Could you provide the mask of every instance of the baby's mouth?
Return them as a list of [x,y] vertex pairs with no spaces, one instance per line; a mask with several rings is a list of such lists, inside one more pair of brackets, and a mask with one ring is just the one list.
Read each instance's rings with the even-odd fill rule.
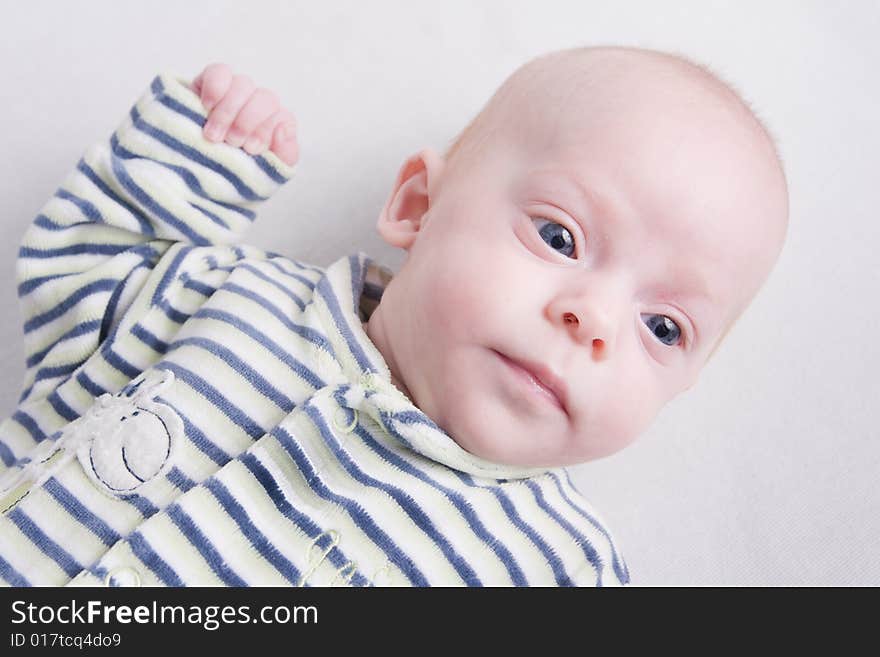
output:
[[566,400],[567,394],[565,383],[548,368],[542,364],[515,359],[505,355],[493,349],[493,350],[516,378],[528,386],[531,391],[546,401],[554,405],[568,416]]

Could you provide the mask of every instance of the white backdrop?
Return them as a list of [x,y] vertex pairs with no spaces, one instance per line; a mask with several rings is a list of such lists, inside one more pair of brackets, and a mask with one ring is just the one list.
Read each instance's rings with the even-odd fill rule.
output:
[[0,226],[0,413],[14,408],[23,371],[21,332],[13,275],[18,241],[26,226],[90,143],[108,136],[157,71],[192,77],[208,62],[223,61],[277,91],[298,116],[302,156],[295,177],[264,209],[247,241],[321,265],[360,248],[395,269],[402,259],[374,235],[374,220],[404,158],[425,145],[441,150],[510,72],[526,60],[549,50],[580,45],[622,44],[673,50],[706,63],[744,93],[779,141],[790,182],[792,214],[788,242],[770,280],[691,391],[674,401],[636,444],[616,455],[572,469],[573,477],[615,533],[636,585],[880,585],[880,410],[880,341],[878,192],[880,3],[870,0],[843,3],[794,1],[485,1],[178,1],[180,0],[4,3],[0,66],[2,84],[0,185],[3,211]]

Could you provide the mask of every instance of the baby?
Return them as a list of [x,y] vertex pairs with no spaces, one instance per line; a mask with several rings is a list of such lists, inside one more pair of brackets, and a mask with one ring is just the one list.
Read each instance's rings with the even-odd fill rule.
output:
[[324,270],[234,242],[255,216],[251,208],[285,182],[297,157],[293,118],[270,93],[221,65],[208,66],[191,85],[160,75],[109,141],[89,150],[25,235],[17,269],[25,322],[28,373],[18,409],[0,427],[0,577],[9,584],[160,585],[611,585],[629,582],[627,568],[607,529],[561,468],[620,451],[646,428],[666,402],[694,384],[702,367],[768,275],[781,249],[788,219],[786,183],[772,140],[737,94],[706,71],[671,54],[625,48],[586,48],[558,52],[533,60],[512,75],[443,157],[427,148],[405,161],[377,222],[383,240],[408,252],[394,277],[361,253],[343,258]]

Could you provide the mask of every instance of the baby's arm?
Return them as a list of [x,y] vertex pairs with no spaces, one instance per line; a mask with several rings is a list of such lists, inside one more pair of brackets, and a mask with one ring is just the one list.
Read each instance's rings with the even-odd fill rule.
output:
[[[188,84],[168,75],[158,76],[109,140],[91,147],[41,211],[23,238],[17,265],[18,292],[23,307],[27,371],[22,398],[43,397],[93,353],[105,336],[123,304],[143,282],[150,271],[175,242],[196,245],[234,243],[254,218],[254,206],[267,198],[288,179],[297,153],[290,114],[279,109],[265,90],[253,88],[244,77],[229,75],[227,88],[222,87],[227,68],[216,66],[207,68],[196,80],[197,94]],[[208,115],[199,95],[211,101],[207,130],[216,125],[233,127],[225,133],[227,142],[239,139],[243,129],[273,150],[257,156],[226,143],[215,143],[202,136]],[[260,151],[252,142],[249,151]]]

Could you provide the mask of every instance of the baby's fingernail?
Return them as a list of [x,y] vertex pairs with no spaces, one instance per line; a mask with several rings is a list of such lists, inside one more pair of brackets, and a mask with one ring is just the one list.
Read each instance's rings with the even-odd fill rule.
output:
[[245,140],[245,135],[235,128],[231,128],[226,135],[226,142],[230,145],[236,147],[241,147]]
[[217,141],[221,139],[223,135],[222,127],[216,124],[209,124],[205,130],[205,137],[210,140]]
[[251,154],[256,154],[260,152],[263,148],[263,143],[259,138],[250,137],[245,143],[243,147],[245,151]]

